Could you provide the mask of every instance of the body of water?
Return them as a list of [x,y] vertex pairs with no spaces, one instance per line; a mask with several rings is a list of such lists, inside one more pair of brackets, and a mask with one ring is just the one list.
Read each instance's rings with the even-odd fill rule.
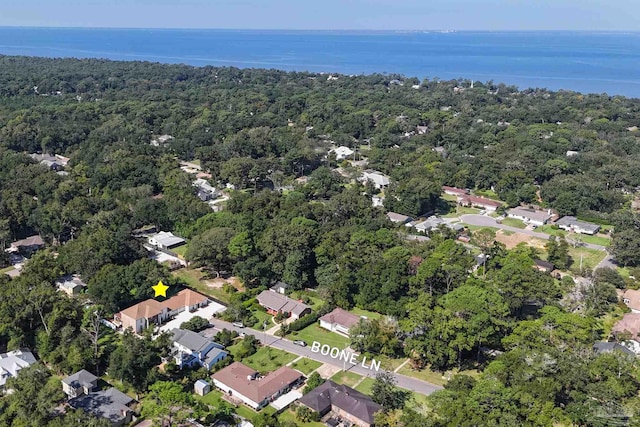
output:
[[54,57],[101,58],[201,65],[270,68],[288,70],[356,74],[380,72],[395,73],[422,78],[461,78],[517,85],[522,89],[529,87],[544,87],[555,90],[566,89],[587,93],[600,93],[640,97],[640,32],[622,33],[610,32],[369,32],[226,30],[99,29],[1,27],[0,32],[0,54]]

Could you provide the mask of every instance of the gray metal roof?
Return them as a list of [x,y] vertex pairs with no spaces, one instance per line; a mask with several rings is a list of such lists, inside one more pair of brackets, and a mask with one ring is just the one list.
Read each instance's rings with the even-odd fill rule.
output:
[[212,341],[195,332],[176,328],[171,330],[171,332],[173,341],[189,349],[194,352],[198,352],[203,350],[212,343]]

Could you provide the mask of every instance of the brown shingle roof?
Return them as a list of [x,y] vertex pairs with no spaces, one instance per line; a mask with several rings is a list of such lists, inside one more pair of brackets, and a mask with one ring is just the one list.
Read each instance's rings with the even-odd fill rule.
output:
[[622,295],[623,301],[630,309],[640,310],[640,290],[626,289]]
[[33,246],[43,246],[44,242],[40,235],[33,235],[21,240],[16,241],[12,243],[11,242],[11,246],[18,248],[24,246],[28,247]]
[[338,408],[343,411],[369,424],[373,424],[375,413],[383,408],[368,396],[354,389],[344,385],[340,385],[328,380],[321,385],[302,397],[299,402],[313,410],[322,414],[326,413],[330,409]]
[[336,308],[331,312],[324,315],[318,320],[324,321],[331,324],[335,324],[346,327],[348,329],[350,328],[359,322],[360,318],[359,316],[348,312],[340,308]]
[[257,298],[259,304],[273,311],[278,312],[278,311],[291,313],[298,316],[304,311],[311,308],[308,305],[287,297],[277,292],[265,290],[258,295]]
[[192,306],[201,303],[205,302],[208,298],[203,295],[193,291],[190,289],[184,289],[179,292],[174,296],[166,300],[162,304],[167,307],[171,310],[175,310],[182,307]]
[[620,321],[616,323],[612,329],[612,334],[627,332],[631,333],[632,339],[638,340],[638,333],[640,333],[640,313],[626,313]]
[[130,318],[134,319],[149,318],[153,317],[163,312],[164,308],[163,304],[157,301],[152,299],[148,299],[126,309],[121,311],[121,315],[125,315]]
[[255,402],[260,403],[266,399],[276,394],[302,378],[302,374],[288,367],[284,366],[270,373],[264,377],[256,379],[249,379],[249,377],[254,378],[258,373],[253,369],[239,362],[235,362],[212,375],[212,378],[222,383]]

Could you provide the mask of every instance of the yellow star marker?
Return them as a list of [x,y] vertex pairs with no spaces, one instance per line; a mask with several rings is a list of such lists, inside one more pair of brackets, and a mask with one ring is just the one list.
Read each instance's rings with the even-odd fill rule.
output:
[[160,280],[157,285],[153,286],[152,287],[152,288],[155,292],[155,297],[162,296],[166,298],[166,292],[169,287],[163,284]]

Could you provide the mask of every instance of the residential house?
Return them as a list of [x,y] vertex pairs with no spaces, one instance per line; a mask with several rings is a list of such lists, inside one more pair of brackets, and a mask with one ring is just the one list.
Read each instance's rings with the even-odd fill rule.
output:
[[622,342],[625,347],[629,348],[636,354],[640,354],[640,313],[633,313],[626,313],[621,320],[616,323],[613,327],[611,333],[616,339],[618,341]]
[[640,290],[626,289],[622,295],[622,300],[627,306],[631,311],[633,313],[640,313]]
[[23,239],[12,242],[10,245],[9,251],[15,252],[19,252],[25,254],[31,254],[45,246],[45,243],[40,235],[33,235]]
[[457,195],[457,201],[458,205],[464,206],[473,207],[484,209],[490,212],[496,211],[498,207],[502,206],[504,204],[500,201],[494,200],[482,197],[470,195]]
[[386,214],[390,221],[399,224],[404,224],[412,220],[412,218],[408,216],[393,212],[387,212],[387,214]]
[[390,178],[380,172],[374,170],[367,169],[363,173],[359,179],[360,182],[365,183],[370,180],[374,185],[376,189],[383,189],[387,187],[390,183]]
[[577,220],[577,218],[573,216],[565,216],[555,222],[556,225],[561,229],[578,233],[592,235],[596,234],[600,230],[600,225],[588,222],[582,221]]
[[454,223],[448,222],[441,218],[436,216],[432,216],[421,222],[416,222],[405,224],[405,226],[410,226],[414,227],[418,231],[424,233],[430,232],[436,230],[441,226],[444,226],[456,232],[461,232],[464,228],[463,224],[458,223]]
[[361,317],[340,308],[337,308],[330,312],[319,318],[320,326],[330,331],[338,333],[349,337],[350,328],[357,324],[360,321]]
[[298,402],[302,405],[323,416],[332,411],[336,416],[347,420],[355,426],[364,427],[370,427],[374,425],[375,414],[383,409],[381,406],[372,400],[372,398],[348,386],[337,384],[330,380],[328,380],[302,397]]
[[21,369],[28,367],[37,362],[34,356],[29,350],[22,350],[15,350],[5,353],[0,354],[0,388],[4,388],[7,380],[18,375]]
[[147,328],[151,325],[160,325],[176,314],[185,311],[193,312],[200,308],[208,305],[209,301],[208,297],[188,289],[183,289],[174,296],[161,302],[153,299],[148,299],[126,309],[115,315],[115,320],[121,324],[123,330],[130,328],[136,333],[140,333],[143,329]]
[[174,354],[176,364],[181,368],[186,366],[190,367],[198,365],[210,370],[216,363],[226,358],[228,355],[223,346],[210,340],[195,332],[176,328],[171,331],[171,339],[173,340]]
[[163,147],[167,146],[170,141],[174,139],[174,137],[170,135],[165,134],[156,137],[151,140],[150,145],[158,147],[162,146]]
[[534,259],[534,268],[535,268],[540,271],[547,273],[551,273],[554,269],[555,267],[553,263],[544,260],[538,259]]
[[75,409],[81,409],[94,416],[104,418],[110,421],[112,426],[117,427],[127,424],[131,422],[133,413],[131,407],[135,400],[113,387],[111,388],[82,395],[73,399],[68,402],[71,407]]
[[290,286],[286,283],[281,281],[279,281],[269,289],[272,291],[284,295],[286,295],[287,290]]
[[286,313],[290,313],[292,319],[297,319],[311,312],[311,308],[307,305],[299,301],[290,298],[279,293],[267,290],[260,293],[257,297],[258,303],[266,309],[270,313],[275,315],[279,312]]
[[126,309],[116,315],[116,320],[120,321],[123,331],[130,327],[136,334],[152,325],[159,325],[166,321],[169,317],[169,309],[160,302],[153,299],[148,299]]
[[464,196],[469,195],[469,190],[465,189],[460,189],[455,187],[443,186],[442,189],[445,194],[456,196]]
[[165,232],[164,231],[151,235],[148,239],[148,243],[153,246],[160,249],[168,250],[185,244],[186,243],[185,239],[174,235],[170,232]]
[[72,276],[65,276],[55,281],[57,287],[59,291],[65,292],[68,296],[72,296],[77,295],[83,291],[88,285],[82,281],[78,275],[74,275]]
[[342,160],[354,154],[354,151],[349,148],[345,146],[341,146],[329,151],[335,153],[336,159],[337,160]]
[[299,372],[289,367],[284,366],[270,373],[263,377],[260,377],[258,372],[251,368],[239,362],[235,362],[212,375],[213,384],[227,394],[230,398],[238,400],[255,410],[259,410],[278,397],[300,384],[304,380],[304,376]]
[[640,210],[640,199],[634,199],[631,203],[631,208],[634,210]]
[[526,223],[541,226],[545,224],[550,220],[552,216],[550,212],[542,210],[521,207],[517,207],[507,211],[508,217],[522,220]]
[[87,395],[94,391],[97,387],[98,381],[98,377],[91,373],[83,369],[61,380],[63,391],[70,399],[78,397],[82,395]]
[[218,190],[209,183],[206,179],[202,178],[197,178],[192,184],[197,190],[197,197],[206,202],[210,200],[215,199],[219,196]]
[[594,351],[598,354],[611,353],[616,352],[620,352],[628,355],[635,356],[635,353],[624,346],[618,343],[612,342],[598,342],[593,345]]
[[428,126],[422,126],[418,125],[417,127],[416,125],[416,133],[419,135],[424,135],[428,133],[429,131],[429,130]]
[[33,153],[28,156],[37,161],[41,164],[52,170],[57,171],[62,170],[66,166],[70,159],[66,157],[60,155],[56,155],[42,154]]

